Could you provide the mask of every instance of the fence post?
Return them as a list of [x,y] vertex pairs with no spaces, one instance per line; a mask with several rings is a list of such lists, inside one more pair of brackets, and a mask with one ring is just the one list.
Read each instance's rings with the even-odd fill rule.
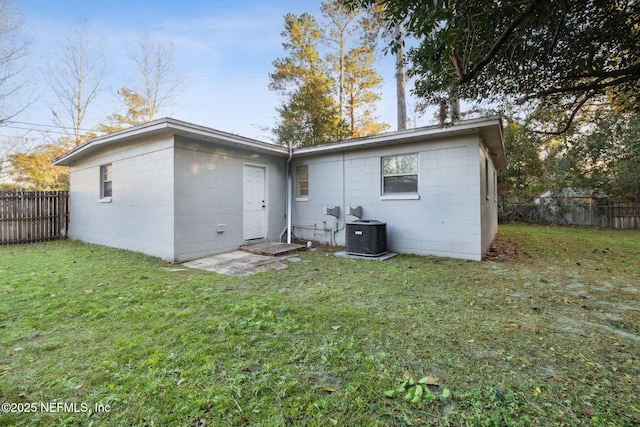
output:
[[[547,223],[559,225],[579,225],[594,226],[606,228],[629,229],[640,229],[640,200],[627,200],[613,199],[603,203],[591,204],[588,211],[584,205],[555,203],[543,204],[502,204],[499,213],[499,223],[519,222],[528,223]],[[589,218],[584,217],[589,213]]]
[[[68,237],[69,211],[69,195],[67,191],[43,191],[39,192],[5,191],[0,191],[0,244],[29,243],[64,238]],[[64,236],[61,230],[64,223]]]

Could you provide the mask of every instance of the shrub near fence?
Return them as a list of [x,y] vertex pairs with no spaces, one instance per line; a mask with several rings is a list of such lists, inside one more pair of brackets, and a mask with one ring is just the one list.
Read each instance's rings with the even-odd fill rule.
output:
[[592,204],[576,203],[572,204],[556,203],[534,204],[506,204],[499,207],[499,223],[505,223],[519,222],[566,225],[593,226],[605,228],[628,229],[640,229],[640,204],[636,201],[613,201],[615,202]]
[[69,210],[69,194],[65,191],[24,192],[2,191],[0,195],[0,244],[30,243],[56,239],[67,237]]

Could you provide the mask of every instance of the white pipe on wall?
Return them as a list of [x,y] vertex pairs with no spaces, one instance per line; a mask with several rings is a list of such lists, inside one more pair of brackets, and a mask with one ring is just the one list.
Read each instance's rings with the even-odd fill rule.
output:
[[292,231],[291,232],[292,225],[292,220],[291,216],[292,208],[292,177],[290,172],[288,178],[288,183],[287,188],[288,186],[287,215],[287,226],[288,230],[287,237],[287,243],[291,245],[291,241]]

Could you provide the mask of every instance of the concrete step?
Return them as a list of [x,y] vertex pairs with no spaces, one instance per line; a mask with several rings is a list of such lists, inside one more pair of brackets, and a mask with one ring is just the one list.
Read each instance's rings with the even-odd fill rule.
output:
[[306,247],[303,245],[282,243],[278,242],[260,242],[262,243],[250,244],[239,248],[243,251],[255,254],[270,256],[281,256],[290,254],[298,251]]

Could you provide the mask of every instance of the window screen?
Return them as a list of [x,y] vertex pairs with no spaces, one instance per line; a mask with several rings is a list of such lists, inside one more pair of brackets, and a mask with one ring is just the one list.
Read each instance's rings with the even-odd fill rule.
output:
[[108,198],[112,197],[112,164],[107,164],[109,165],[104,165],[100,167],[100,179],[101,183],[100,198]]
[[297,180],[296,178],[297,184],[296,197],[303,198],[308,197],[309,193],[308,167],[309,166],[300,166],[296,169],[297,173]]
[[418,154],[407,154],[409,155],[390,156],[382,158],[382,168],[383,174],[382,191],[383,195],[395,193],[417,193],[418,189]]

